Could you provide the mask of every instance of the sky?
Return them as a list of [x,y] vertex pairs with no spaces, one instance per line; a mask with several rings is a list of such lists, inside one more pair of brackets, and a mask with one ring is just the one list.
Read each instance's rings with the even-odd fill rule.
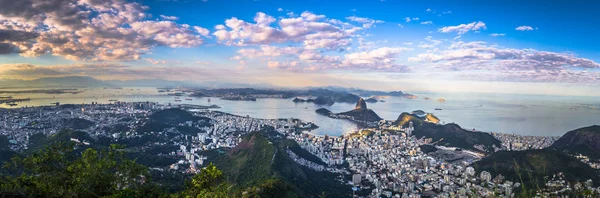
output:
[[203,82],[226,82],[256,84],[269,84],[282,87],[339,86],[381,90],[452,92],[480,92],[534,94],[600,96],[600,40],[597,36],[600,26],[600,2],[576,0],[533,1],[469,1],[465,0],[413,1],[376,0],[356,1],[321,0],[289,1],[253,0],[136,0],[0,0],[0,79],[30,79],[66,76],[89,76],[104,80],[161,79]]

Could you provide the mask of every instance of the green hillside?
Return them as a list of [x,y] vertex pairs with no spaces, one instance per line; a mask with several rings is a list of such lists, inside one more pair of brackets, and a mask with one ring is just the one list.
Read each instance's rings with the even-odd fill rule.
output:
[[596,160],[600,159],[600,126],[596,125],[585,127],[570,131],[563,135],[561,138],[554,142],[551,148],[572,154],[580,154],[588,156]]
[[481,150],[474,147],[476,145],[481,145],[485,148],[482,152],[490,153],[494,151],[493,146],[501,147],[501,142],[488,133],[470,131],[463,129],[458,124],[449,124],[441,125],[428,122],[425,122],[424,119],[412,114],[406,113],[402,113],[394,123],[394,125],[405,127],[408,127],[409,123],[412,122],[415,129],[413,133],[417,138],[423,138],[421,137],[432,138],[432,142],[437,142],[438,145],[462,148],[472,150]]
[[572,182],[576,181],[583,182],[591,178],[596,184],[600,183],[600,179],[599,172],[591,167],[575,158],[560,152],[548,149],[543,150],[509,151],[503,151],[497,152],[473,164],[473,166],[478,172],[484,170],[489,172],[493,175],[501,174],[511,181],[521,182],[530,188],[542,187],[547,180],[554,174],[560,172],[564,173],[566,179]]
[[266,183],[276,181],[281,182],[283,186],[289,186],[292,193],[287,193],[285,197],[318,197],[324,193],[330,195],[327,197],[347,197],[351,195],[350,187],[343,184],[336,180],[336,175],[328,172],[317,172],[302,166],[290,159],[285,151],[286,148],[298,146],[295,142],[269,135],[269,131],[251,133],[236,147],[230,150],[226,153],[218,154],[212,153],[211,155],[216,158],[214,161],[215,165],[221,169],[229,182],[233,183],[237,189],[245,189],[250,187],[263,185]]

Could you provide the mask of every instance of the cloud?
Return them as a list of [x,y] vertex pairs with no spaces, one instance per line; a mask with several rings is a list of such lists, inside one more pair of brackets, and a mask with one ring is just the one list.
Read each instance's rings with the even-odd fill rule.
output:
[[280,12],[284,11],[283,8],[278,8],[277,11]]
[[207,29],[202,27],[196,26],[192,27],[195,28],[193,29],[197,31],[196,32],[203,36],[208,37],[210,33],[211,32]]
[[26,57],[33,57],[48,54],[74,60],[90,60],[94,61],[111,60],[135,60],[148,53],[155,47],[163,46],[168,47],[192,47],[200,45],[203,41],[199,34],[190,29],[190,25],[172,22],[173,17],[161,16],[170,20],[164,21],[147,20],[148,15],[144,12],[149,8],[138,3],[121,0],[108,0],[104,1],[92,0],[22,0],[18,1],[0,0],[0,28],[2,40],[16,50],[11,51]]
[[401,24],[396,24],[399,26],[397,27],[403,28],[405,27]]
[[152,64],[164,64],[168,63],[164,60],[156,60],[149,58],[145,58],[147,59],[143,59]]
[[[539,72],[544,75],[535,75],[538,80],[543,78],[558,80],[547,75],[561,74],[563,77],[570,76],[575,76],[588,69],[596,69],[600,68],[600,64],[590,59],[580,58],[573,54],[544,51],[540,51],[531,49],[524,49],[504,48],[496,46],[491,46],[482,41],[472,42],[464,42],[460,41],[451,44],[447,49],[437,53],[424,53],[408,59],[409,61],[414,62],[430,63],[434,64],[436,68],[451,71],[489,71],[506,76],[519,77],[524,77],[528,74]],[[597,78],[600,73],[592,72]],[[507,77],[506,79],[512,79]]]
[[478,22],[474,22],[467,24],[462,24],[455,26],[448,26],[438,29],[438,32],[446,33],[453,32],[457,32],[457,34],[461,35],[466,33],[470,31],[478,31],[482,29],[486,29],[486,24],[480,21],[476,21]]
[[425,38],[426,42],[422,42],[416,47],[423,48],[433,48],[442,43],[442,41],[438,40],[434,40],[432,36],[428,36]]
[[410,17],[406,17],[404,18],[405,22],[408,22],[406,23],[413,21],[417,21],[420,19],[416,17],[412,18]]
[[515,30],[520,31],[531,31],[534,29],[530,26],[520,26],[516,28],[515,29]]
[[8,54],[17,53],[18,51],[15,47],[7,43],[0,43],[0,55],[4,54]]
[[289,55],[298,54],[301,50],[301,48],[297,47],[280,47],[265,45],[261,45],[259,49],[253,48],[246,48],[238,50],[237,53],[241,54],[242,56],[250,58],[263,57],[277,57],[283,55]]
[[426,25],[430,25],[434,23],[431,21],[425,21],[420,23],[420,24]]
[[347,19],[354,22],[361,23],[363,28],[370,28],[374,26],[374,24],[378,23],[382,23],[385,21],[371,19],[367,18],[352,16],[348,17],[345,18]]
[[[283,18],[278,20],[273,17],[259,11],[254,18],[254,23],[247,22],[234,17],[226,20],[224,25],[217,25],[216,30],[213,34],[219,42],[228,45],[240,46],[255,45],[263,45],[289,42],[302,43],[305,48],[310,49],[342,50],[351,44],[351,37],[354,36],[355,32],[362,29],[361,27],[356,27],[338,20],[326,20],[325,15],[317,15],[310,12],[303,12],[299,17]],[[278,25],[273,27],[276,20]]]
[[160,15],[160,18],[166,20],[178,20],[179,18],[180,17],[174,16],[172,16]]
[[427,10],[426,8],[426,12],[432,12],[432,9],[428,8]]
[[489,35],[493,37],[499,37],[507,35],[503,33],[493,33]]

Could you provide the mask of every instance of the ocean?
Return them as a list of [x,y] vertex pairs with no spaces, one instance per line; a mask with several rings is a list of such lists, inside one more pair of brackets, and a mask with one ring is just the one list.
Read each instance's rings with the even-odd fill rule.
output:
[[[386,102],[368,103],[368,108],[372,109],[381,117],[387,120],[394,120],[403,112],[410,112],[416,110],[421,110],[432,113],[441,119],[442,123],[455,123],[469,130],[473,129],[486,132],[495,132],[525,135],[546,136],[559,136],[573,129],[596,124],[600,124],[600,97],[499,94],[445,93],[416,92],[417,99],[411,99],[400,97],[390,97],[382,98]],[[165,104],[176,104],[217,105],[221,107],[219,111],[245,116],[260,118],[297,118],[314,123],[320,127],[310,133],[337,136],[356,130],[357,126],[347,120],[332,119],[315,113],[316,109],[324,107],[336,113],[351,110],[356,104],[339,103],[329,106],[317,105],[310,103],[295,103],[290,99],[278,99],[270,98],[253,101],[232,101],[213,98],[208,103],[208,98],[193,98],[187,101],[182,95],[181,102],[176,102],[174,96],[169,96],[164,93],[160,93],[154,88],[144,88],[129,87],[121,89],[101,88],[78,89],[82,93],[72,94],[47,94],[41,93],[29,94],[0,94],[0,97],[11,96],[15,98],[31,98],[30,101],[19,102],[17,106],[10,107],[6,104],[0,104],[0,108],[19,108],[27,106],[50,105],[55,102],[63,104],[78,104],[95,102],[102,103],[108,103],[112,100],[131,102],[150,101]],[[438,102],[438,98],[443,98],[446,102]],[[0,89],[14,91],[19,89]],[[424,97],[431,98],[426,101]]]

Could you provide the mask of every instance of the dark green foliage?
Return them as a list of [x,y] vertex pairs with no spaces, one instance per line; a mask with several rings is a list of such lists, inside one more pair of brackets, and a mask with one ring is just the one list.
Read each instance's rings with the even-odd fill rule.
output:
[[160,132],[167,128],[169,128],[172,126],[170,125],[159,122],[153,121],[148,121],[141,126],[136,129],[136,131],[139,133],[152,132]]
[[231,186],[226,180],[222,172],[215,166],[211,163],[207,167],[203,169],[197,174],[192,177],[191,181],[186,182],[186,190],[177,194],[173,197],[202,197],[221,198],[225,198],[230,197],[233,193]]
[[337,114],[340,115],[344,115],[354,117],[354,119],[362,121],[370,121],[370,122],[382,120],[382,118],[377,115],[373,110],[364,108],[359,108],[361,109],[354,109],[350,111],[339,113]]
[[438,143],[439,145],[456,147],[465,149],[476,150],[480,150],[473,147],[476,145],[483,145],[486,150],[482,151],[490,153],[494,152],[493,146],[500,147],[500,141],[495,138],[491,135],[487,133],[479,132],[473,132],[462,129],[459,125],[453,124],[440,125],[429,123],[424,123],[419,127],[415,127],[415,131],[412,133],[418,138],[424,137],[431,138],[434,142],[439,141]]
[[184,126],[177,126],[176,128],[181,134],[195,136],[199,133],[203,132],[203,131],[196,127]]
[[79,130],[86,129],[94,125],[95,123],[91,121],[85,119],[77,118],[74,118],[70,119],[65,119],[63,124],[63,128],[68,129]]
[[290,150],[300,157],[301,157],[312,162],[322,165],[326,165],[326,163],[321,160],[321,159],[314,155],[297,145],[295,146],[290,146],[288,149]]
[[493,175],[501,174],[511,181],[521,182],[529,189],[538,189],[544,186],[544,183],[550,179],[549,177],[560,172],[564,173],[566,179],[572,182],[578,181],[583,183],[588,179],[592,179],[596,184],[600,183],[600,179],[599,172],[586,164],[573,157],[567,155],[563,153],[548,149],[542,150],[510,151],[499,151],[473,164],[473,166],[478,172],[484,170],[489,172]]
[[329,110],[325,108],[320,108],[315,111],[315,112],[322,115],[329,116],[333,113]]
[[[323,191],[332,195],[329,197],[347,197],[351,195],[350,187],[343,184],[336,180],[336,175],[328,172],[318,172],[298,164],[291,159],[284,150],[288,148],[300,147],[294,141],[283,138],[278,139],[271,128],[266,130],[249,134],[238,146],[225,154],[213,155],[209,158],[216,158],[215,164],[222,169],[228,181],[235,185],[234,188],[239,191],[245,189],[253,193],[252,188],[263,185],[272,186],[275,191],[291,187],[284,197],[318,197]],[[309,153],[302,153],[310,159],[317,158]]]
[[9,141],[8,137],[4,135],[0,135],[0,150],[4,150],[9,149],[10,144]]
[[120,147],[114,145],[102,150],[87,149],[78,157],[73,154],[73,144],[55,143],[24,158],[18,157],[13,158],[11,162],[4,166],[18,173],[16,177],[7,176],[0,181],[0,193],[4,195],[23,197],[102,197],[106,196],[119,197],[146,197],[152,190],[146,186],[148,172],[146,168],[124,157]]
[[298,197],[293,191],[293,186],[281,180],[277,179],[270,179],[257,186],[247,189],[243,197],[254,198],[259,198],[263,197],[268,198]]
[[566,133],[561,138],[554,142],[551,148],[573,154],[580,154],[588,156],[594,160],[600,159],[600,126],[596,125],[586,127],[573,130]]
[[239,186],[243,188],[259,184],[263,181],[271,177],[272,173],[270,162],[275,151],[274,147],[268,143],[269,141],[263,136],[259,134],[252,134],[245,139],[230,151],[226,155],[215,161],[215,164],[221,168],[225,174],[226,178],[232,183],[239,184]]
[[62,130],[57,133],[47,137],[40,133],[35,134],[30,137],[30,141],[28,146],[30,151],[36,151],[50,145],[61,142],[70,142],[70,138],[75,138],[81,141],[86,141],[92,143],[96,141],[87,134],[87,133],[79,131],[66,130]]
[[421,145],[419,146],[422,152],[427,153],[434,152],[438,150],[435,146],[431,145]]
[[500,148],[502,143],[490,134],[476,131],[475,132],[462,129],[458,124],[448,124],[442,125],[426,122],[421,118],[413,114],[403,113],[392,123],[397,126],[408,127],[409,123],[412,122],[415,129],[413,133],[417,138],[432,138],[432,141],[440,145],[472,150],[480,150],[473,147],[476,145],[482,145],[486,149],[482,151],[491,153],[494,152],[493,146]]
[[187,121],[195,121],[200,119],[199,117],[195,117],[190,113],[184,110],[177,108],[173,108],[171,109],[167,109],[156,112],[150,116],[150,120],[163,124],[172,125],[177,125],[183,123]]

